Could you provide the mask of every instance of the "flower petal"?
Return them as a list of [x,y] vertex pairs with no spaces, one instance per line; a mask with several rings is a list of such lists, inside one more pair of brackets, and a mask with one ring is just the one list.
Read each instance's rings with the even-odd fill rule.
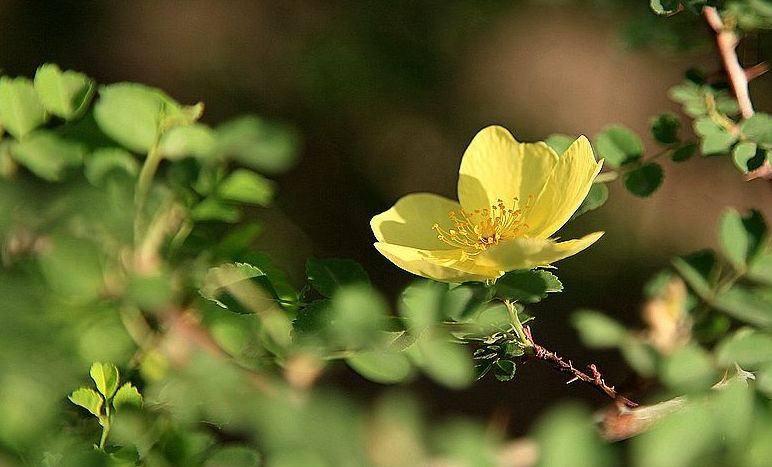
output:
[[520,237],[505,242],[482,253],[474,259],[477,267],[508,271],[519,269],[529,269],[542,266],[547,266],[554,262],[573,255],[587,248],[600,238],[604,232],[596,232],[577,239],[561,242],[557,242],[551,239],[528,237]]
[[[503,275],[502,271],[477,266],[472,260],[460,261],[460,250],[454,250],[425,250],[386,243],[378,242],[374,244],[378,251],[397,266],[411,273],[424,277],[440,281],[458,283],[470,281],[484,281],[488,279],[494,279]],[[458,269],[461,264],[472,270]]]
[[373,217],[370,224],[377,241],[398,245],[430,250],[452,249],[453,247],[439,240],[437,234],[431,227],[436,223],[442,224],[449,221],[448,214],[452,211],[458,210],[461,206],[457,202],[435,194],[427,193],[413,193],[405,196],[398,200],[393,207],[386,211]]
[[536,196],[542,189],[549,175],[558,162],[558,157],[552,149],[544,143],[518,143],[508,130],[499,126],[489,126],[478,132],[463,155],[459,172],[458,193],[460,204],[467,210],[489,208],[500,199],[509,207],[515,197],[519,200],[519,205],[524,205],[528,200],[529,195]]
[[529,227],[526,235],[531,237],[548,238],[568,221],[571,216],[578,208],[591,188],[592,182],[602,167],[602,161],[596,162],[591,146],[586,137],[580,136],[563,154],[550,174],[545,185],[525,214],[524,221]]

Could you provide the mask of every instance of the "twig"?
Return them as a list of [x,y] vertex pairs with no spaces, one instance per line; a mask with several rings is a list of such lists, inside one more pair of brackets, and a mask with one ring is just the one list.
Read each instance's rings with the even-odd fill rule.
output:
[[718,12],[715,7],[706,6],[703,10],[703,14],[711,28],[715,31],[717,44],[721,58],[732,88],[739,105],[741,114],[746,119],[752,116],[754,113],[748,90],[748,80],[746,72],[739,62],[736,51],[739,40],[736,34],[730,29],[726,28]]
[[[769,68],[768,64],[762,63],[745,70],[740,63],[736,52],[736,48],[739,42],[739,38],[732,29],[726,27],[715,7],[705,6],[702,11],[707,22],[716,34],[717,45],[723,64],[739,106],[742,117],[746,119],[754,115],[754,111],[748,89],[748,81],[766,72]],[[746,180],[761,178],[772,179],[772,165],[766,160],[762,166],[746,175]]]
[[548,362],[561,372],[571,374],[572,378],[568,383],[575,381],[581,381],[591,386],[616,402],[630,408],[638,407],[638,404],[617,393],[614,387],[606,384],[595,364],[591,364],[587,367],[591,371],[591,376],[575,368],[571,362],[566,362],[555,353],[546,349],[534,341],[530,328],[526,325],[524,331],[528,339],[533,344],[533,357]]

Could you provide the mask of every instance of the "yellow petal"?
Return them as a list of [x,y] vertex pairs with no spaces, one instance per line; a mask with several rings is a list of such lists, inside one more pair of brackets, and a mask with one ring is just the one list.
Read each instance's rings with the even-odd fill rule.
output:
[[[413,274],[440,281],[457,283],[471,281],[483,281],[496,278],[502,275],[502,271],[477,266],[470,260],[460,262],[460,251],[437,250],[432,251],[378,242],[374,244],[378,251],[397,266]],[[474,272],[456,268],[462,264],[475,271]]]
[[578,208],[590,190],[592,182],[601,169],[602,162],[596,162],[589,141],[584,136],[580,136],[563,154],[550,174],[545,185],[525,215],[524,222],[529,226],[527,236],[546,238],[550,236],[566,223],[571,216]]
[[573,255],[587,248],[600,238],[604,232],[596,232],[577,239],[561,242],[557,242],[551,239],[527,237],[521,237],[506,241],[482,253],[474,259],[478,267],[509,271],[517,269],[530,269],[541,266],[547,266],[554,262]]
[[436,233],[431,227],[436,223],[442,225],[448,222],[448,213],[459,209],[459,203],[435,194],[427,193],[416,193],[407,195],[398,200],[393,207],[386,211],[373,217],[370,224],[376,239],[380,242],[430,250],[451,249],[451,246],[439,240]]
[[468,212],[476,209],[489,208],[500,199],[509,207],[514,198],[518,198],[520,205],[524,205],[528,200],[529,195],[536,196],[542,189],[549,175],[558,162],[558,155],[544,143],[518,143],[507,129],[499,126],[490,126],[478,132],[463,155],[459,172],[458,193],[460,203]]

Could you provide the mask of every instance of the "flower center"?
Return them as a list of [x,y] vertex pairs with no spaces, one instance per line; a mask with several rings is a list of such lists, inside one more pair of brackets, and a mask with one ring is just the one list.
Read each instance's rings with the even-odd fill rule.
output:
[[[529,209],[532,196],[529,196],[528,203],[521,209],[508,208],[500,198],[490,209],[477,209],[471,212],[467,212],[462,208],[457,211],[451,211],[448,216],[454,227],[446,231],[436,223],[431,227],[437,233],[438,239],[449,245],[460,249],[465,253],[464,258],[476,255],[501,242],[520,236],[528,229],[528,225],[523,222],[523,212]],[[514,199],[513,206],[518,201]]]

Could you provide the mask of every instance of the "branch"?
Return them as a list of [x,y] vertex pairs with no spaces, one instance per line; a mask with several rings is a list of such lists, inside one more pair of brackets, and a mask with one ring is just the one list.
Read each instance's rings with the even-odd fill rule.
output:
[[[766,72],[769,68],[767,64],[762,63],[748,69],[744,69],[739,62],[736,50],[739,40],[736,34],[724,24],[717,9],[713,7],[705,6],[702,11],[707,22],[716,34],[717,45],[723,64],[739,106],[742,117],[746,119],[752,117],[754,112],[748,89],[748,81]],[[758,178],[772,179],[772,165],[765,161],[763,165],[746,176],[746,180],[752,180]]]
[[587,367],[591,371],[591,376],[573,367],[569,360],[568,364],[563,359],[553,352],[546,349],[534,341],[530,328],[526,325],[524,331],[528,339],[533,346],[533,357],[547,362],[560,371],[566,373],[570,374],[574,377],[567,384],[579,380],[591,386],[619,404],[632,408],[638,407],[638,404],[617,393],[614,387],[606,384],[595,364],[591,364]]
[[739,62],[736,51],[739,40],[736,34],[730,29],[726,28],[718,12],[715,7],[704,7],[703,12],[707,22],[715,32],[718,49],[732,88],[739,105],[741,114],[743,118],[750,118],[754,113],[748,90],[748,78],[746,72]]

